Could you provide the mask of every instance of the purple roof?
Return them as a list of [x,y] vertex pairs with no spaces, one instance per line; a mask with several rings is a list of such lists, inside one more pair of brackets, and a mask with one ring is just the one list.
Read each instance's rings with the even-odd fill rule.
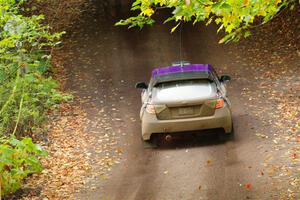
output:
[[206,72],[211,72],[212,70],[212,66],[208,64],[189,64],[191,65],[177,66],[173,66],[157,68],[152,71],[152,75],[154,78],[158,76],[165,75],[173,73],[190,72],[197,72],[201,71]]

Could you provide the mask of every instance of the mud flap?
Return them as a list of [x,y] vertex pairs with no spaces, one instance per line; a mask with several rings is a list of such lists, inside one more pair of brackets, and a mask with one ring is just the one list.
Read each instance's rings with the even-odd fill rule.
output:
[[144,140],[141,138],[143,145],[143,146],[145,149],[156,148],[158,147],[158,141],[157,137],[153,137],[149,140]]
[[234,127],[232,123],[232,129],[230,133],[225,133],[225,131],[223,132],[218,133],[218,137],[219,141],[224,142],[226,142],[234,139]]

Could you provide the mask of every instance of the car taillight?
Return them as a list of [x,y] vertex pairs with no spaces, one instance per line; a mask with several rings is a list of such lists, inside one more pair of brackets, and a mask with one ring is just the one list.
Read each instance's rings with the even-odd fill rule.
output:
[[150,114],[156,114],[154,105],[148,104],[146,107],[146,111]]
[[215,109],[223,108],[224,106],[224,99],[217,99],[215,106]]

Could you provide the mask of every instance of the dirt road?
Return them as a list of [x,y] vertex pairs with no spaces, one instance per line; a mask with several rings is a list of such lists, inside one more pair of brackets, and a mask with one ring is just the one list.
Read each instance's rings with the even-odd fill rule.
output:
[[[148,81],[152,69],[156,66],[165,66],[179,59],[179,33],[170,34],[170,26],[157,23],[153,28],[147,27],[142,30],[128,30],[123,27],[112,26],[118,19],[126,16],[128,9],[118,10],[111,9],[104,15],[100,12],[92,13],[85,20],[74,32],[72,37],[75,44],[74,55],[68,68],[69,78],[66,86],[87,102],[85,108],[90,119],[106,116],[109,120],[114,131],[117,135],[118,145],[124,153],[119,164],[114,166],[108,178],[104,180],[100,178],[93,184],[97,186],[90,190],[84,190],[77,198],[84,199],[129,200],[158,200],[239,199],[276,199],[276,189],[272,187],[270,178],[263,176],[264,153],[271,149],[269,140],[260,140],[253,132],[268,130],[272,127],[264,124],[256,116],[249,114],[245,108],[245,101],[250,101],[242,97],[241,93],[245,87],[256,87],[253,72],[244,65],[235,61],[237,53],[243,56],[243,52],[232,52],[230,46],[218,45],[218,38],[214,27],[185,25],[183,31],[183,58],[194,63],[209,63],[215,66],[220,74],[225,73],[231,75],[233,80],[229,86],[229,93],[233,107],[235,136],[232,140],[225,142],[220,142],[214,133],[195,138],[191,136],[176,138],[173,142],[161,144],[158,149],[144,149],[140,140],[140,124],[138,115],[140,106],[140,93],[134,88],[134,84],[139,81]],[[103,133],[103,128],[94,128],[94,134]]]

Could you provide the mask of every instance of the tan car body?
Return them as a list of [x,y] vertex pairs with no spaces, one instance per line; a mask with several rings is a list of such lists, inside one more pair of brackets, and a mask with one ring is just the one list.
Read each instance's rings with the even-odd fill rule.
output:
[[181,119],[165,120],[161,120],[157,119],[156,115],[150,114],[145,112],[142,118],[142,136],[143,140],[150,140],[151,134],[162,133],[170,133],[190,131],[203,130],[219,128],[223,128],[226,134],[232,133],[232,123],[231,112],[229,108],[226,106],[222,108],[215,111],[214,115],[205,117],[189,118]]
[[[197,71],[192,73],[188,72],[179,72],[175,74],[175,79],[167,77],[168,81],[157,84],[155,82],[156,80],[152,77],[149,84],[140,83],[135,87],[143,89],[142,96],[142,107],[140,113],[140,118],[142,122],[142,139],[145,141],[150,140],[152,135],[160,133],[168,133],[185,132],[210,129],[223,129],[225,133],[231,133],[233,129],[232,125],[231,106],[228,98],[225,83],[231,78],[225,75],[219,79],[216,73],[211,66],[208,66],[208,70],[203,72],[201,71],[197,75]],[[217,106],[221,101],[222,105],[218,107]],[[226,79],[222,80],[225,77]]]

